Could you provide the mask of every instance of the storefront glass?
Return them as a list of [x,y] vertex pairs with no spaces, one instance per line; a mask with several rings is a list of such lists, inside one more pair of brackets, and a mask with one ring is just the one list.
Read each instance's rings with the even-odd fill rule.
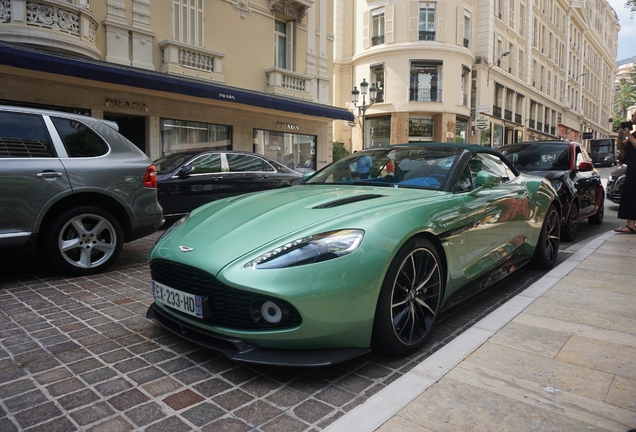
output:
[[457,118],[456,122],[455,143],[468,143],[468,123],[467,119]]
[[409,142],[414,143],[416,142],[433,141],[433,134],[434,130],[433,125],[433,117],[410,117],[409,122]]
[[370,148],[390,145],[391,125],[391,116],[382,116],[378,117],[367,117],[365,120],[366,148]]
[[312,135],[295,134],[275,131],[260,130],[254,129],[254,152],[264,155],[276,160],[297,171],[302,172],[307,172],[315,170],[316,162],[316,137]]
[[184,150],[201,149],[231,149],[232,143],[232,127],[230,126],[169,119],[162,118],[160,127],[162,143],[162,155],[165,155]]

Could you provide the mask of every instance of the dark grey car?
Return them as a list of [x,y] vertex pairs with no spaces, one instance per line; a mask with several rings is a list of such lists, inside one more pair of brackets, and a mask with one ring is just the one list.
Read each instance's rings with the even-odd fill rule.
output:
[[77,275],[93,274],[104,270],[116,260],[124,244],[157,231],[163,222],[162,210],[157,200],[155,167],[145,154],[115,130],[117,125],[90,117],[60,112],[7,106],[0,106],[0,250],[5,253],[19,248],[36,247],[45,253],[55,268],[66,273]]

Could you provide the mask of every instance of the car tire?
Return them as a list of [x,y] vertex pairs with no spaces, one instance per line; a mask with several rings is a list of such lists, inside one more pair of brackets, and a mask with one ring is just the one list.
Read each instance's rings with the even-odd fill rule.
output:
[[603,224],[602,223],[604,219],[604,204],[605,198],[604,194],[602,195],[601,196],[599,206],[597,212],[592,216],[588,218],[590,224],[597,225]]
[[74,207],[61,214],[55,219],[47,236],[47,252],[54,268],[64,273],[76,276],[90,275],[101,272],[110,266],[118,257],[122,249],[124,240],[121,226],[115,217],[109,212],[99,207],[93,206]]
[[545,216],[533,258],[535,267],[542,270],[549,270],[555,265],[558,255],[560,240],[560,217],[557,209],[555,205],[551,204]]
[[408,241],[400,250],[390,265],[382,285],[375,314],[371,348],[397,356],[409,355],[423,346],[437,320],[443,297],[445,279],[438,252],[431,242],[422,238],[415,238]]
[[578,217],[579,207],[577,201],[573,201],[569,212],[567,216],[566,222],[561,232],[561,239],[564,241],[570,242],[574,240],[577,232],[578,226]]

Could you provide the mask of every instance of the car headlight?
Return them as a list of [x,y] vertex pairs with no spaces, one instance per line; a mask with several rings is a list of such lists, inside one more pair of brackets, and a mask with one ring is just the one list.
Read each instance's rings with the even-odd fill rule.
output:
[[364,230],[348,229],[342,230],[332,231],[302,238],[285,244],[270,251],[245,264],[244,268],[259,269],[267,269],[284,268],[320,262],[347,255],[355,251],[360,245],[364,236]]
[[561,189],[562,185],[562,181],[560,180],[552,180],[551,182],[553,186],[557,192]]
[[184,216],[170,226],[170,227],[166,229],[162,235],[156,240],[155,245],[157,244],[171,232],[184,222],[191,216],[189,214]]

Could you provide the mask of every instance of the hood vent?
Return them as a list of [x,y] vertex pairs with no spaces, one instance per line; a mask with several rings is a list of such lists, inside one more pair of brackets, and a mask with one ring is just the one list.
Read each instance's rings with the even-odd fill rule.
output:
[[336,207],[353,203],[372,199],[384,197],[386,195],[376,194],[365,194],[363,195],[358,195],[345,198],[333,201],[313,207],[315,209],[333,208]]

